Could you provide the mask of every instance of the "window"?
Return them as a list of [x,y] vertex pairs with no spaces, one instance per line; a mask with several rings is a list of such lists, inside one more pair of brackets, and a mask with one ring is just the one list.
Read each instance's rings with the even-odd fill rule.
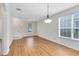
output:
[[71,37],[71,19],[70,21],[71,17],[72,16],[65,16],[67,17],[62,17],[60,21],[60,35],[63,36],[67,37]]
[[76,39],[78,40],[79,38],[79,13],[75,13],[77,14],[67,15],[69,16],[64,16],[59,18],[59,37],[67,38]]
[[74,37],[75,39],[79,39],[79,13],[75,14],[73,19],[74,21],[73,22],[74,24],[73,29],[74,33]]
[[32,32],[32,24],[28,24],[28,32]]

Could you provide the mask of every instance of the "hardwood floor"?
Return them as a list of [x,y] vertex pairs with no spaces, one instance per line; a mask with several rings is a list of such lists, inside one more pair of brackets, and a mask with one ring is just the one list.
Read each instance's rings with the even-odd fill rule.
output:
[[0,55],[2,55],[1,48],[2,50],[2,39],[0,39]]
[[11,56],[79,56],[79,51],[74,50],[72,49],[59,44],[49,41],[39,37],[25,37],[23,38],[18,40],[14,40],[10,48],[10,51],[8,55]]

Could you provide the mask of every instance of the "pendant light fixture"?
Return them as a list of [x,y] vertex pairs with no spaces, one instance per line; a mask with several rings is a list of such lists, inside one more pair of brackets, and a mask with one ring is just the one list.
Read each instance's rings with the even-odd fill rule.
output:
[[51,23],[52,21],[49,16],[49,4],[47,2],[47,18],[43,21],[46,23]]

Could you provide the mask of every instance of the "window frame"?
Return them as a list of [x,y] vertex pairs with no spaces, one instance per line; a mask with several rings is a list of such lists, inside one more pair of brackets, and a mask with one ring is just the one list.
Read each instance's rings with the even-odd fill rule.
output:
[[[74,15],[78,13],[73,14],[69,15],[71,16],[71,37],[69,37],[61,36],[60,28],[61,29],[60,23],[61,17],[65,17],[66,16],[62,16],[58,18],[58,37],[61,38],[69,39],[74,40],[79,40],[79,39],[75,38],[74,37]],[[69,16],[68,14],[67,16]]]
[[[32,24],[30,22],[28,25],[28,32],[32,32]],[[30,29],[31,27],[31,31]]]

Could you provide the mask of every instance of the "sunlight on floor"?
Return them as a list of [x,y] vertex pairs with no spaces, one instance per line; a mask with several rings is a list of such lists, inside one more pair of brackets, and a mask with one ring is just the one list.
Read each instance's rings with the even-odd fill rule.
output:
[[[69,54],[68,53],[65,48],[61,48],[60,46],[57,46],[58,50],[55,50],[53,54],[51,55],[56,54],[57,54],[61,56],[65,56]],[[66,52],[65,53],[65,51],[66,51]]]
[[27,46],[30,48],[34,46],[34,41],[33,37],[29,37],[27,40]]
[[57,51],[58,54],[62,56],[68,55],[68,52],[66,52],[61,49],[60,51]]

